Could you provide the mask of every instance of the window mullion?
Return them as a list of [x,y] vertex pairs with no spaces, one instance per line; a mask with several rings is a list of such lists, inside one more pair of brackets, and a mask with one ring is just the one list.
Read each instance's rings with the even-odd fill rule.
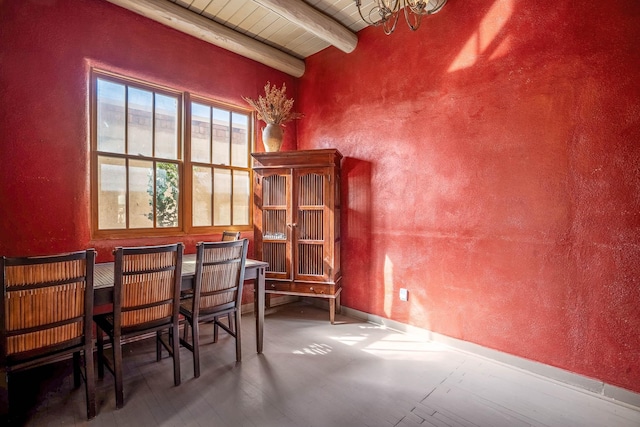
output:
[[213,143],[214,121],[213,110],[214,109],[209,106],[209,147],[210,145],[209,152],[209,164],[213,164],[213,151],[214,147]]
[[215,205],[214,201],[215,189],[215,170],[213,166],[213,162],[214,154],[213,155],[214,146],[213,142],[214,138],[214,119],[213,108],[209,105],[209,142],[210,146],[209,153],[209,166],[211,173],[211,192],[210,196],[211,202],[211,226],[215,226]]
[[157,191],[158,193],[157,184],[157,165],[155,159],[152,163],[152,169],[153,189],[152,202],[153,220],[152,218],[153,223],[152,225],[153,229],[157,229],[157,204],[158,196]]
[[[129,198],[130,194],[129,187],[129,158],[125,156],[125,171],[126,175],[125,182],[125,226],[128,231],[130,226],[129,221]],[[126,137],[125,140],[126,142]]]
[[215,226],[215,216],[216,218],[215,211],[215,169],[212,164],[211,166],[210,164],[211,176],[211,196],[210,194],[211,200],[211,226]]
[[151,125],[152,133],[151,138],[152,144],[151,151],[153,160],[152,163],[153,195],[152,196],[152,227],[155,231],[157,228],[157,197],[158,199],[157,190],[157,170],[155,158],[156,154],[156,102],[156,94],[157,93],[153,92],[152,99],[152,114]]

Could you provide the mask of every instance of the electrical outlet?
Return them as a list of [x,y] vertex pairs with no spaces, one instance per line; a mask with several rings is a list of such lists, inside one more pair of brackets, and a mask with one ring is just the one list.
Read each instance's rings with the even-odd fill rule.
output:
[[400,300],[403,301],[408,301],[408,290],[405,288],[400,288],[399,295]]

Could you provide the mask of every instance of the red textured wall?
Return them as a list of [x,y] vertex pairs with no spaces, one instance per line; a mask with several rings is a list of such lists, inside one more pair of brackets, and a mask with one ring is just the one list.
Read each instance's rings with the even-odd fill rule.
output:
[[[332,48],[307,59],[307,71],[300,81],[300,109],[307,115],[298,125],[298,149],[337,147],[345,156],[343,178],[345,185],[343,227],[344,305],[576,372],[640,393],[640,49],[640,3],[632,0],[614,0],[605,6],[571,1],[531,2],[516,0],[451,0],[439,14],[426,18],[418,33],[401,26],[389,37],[376,27],[360,31],[357,49],[348,55]],[[409,288],[409,302],[398,301],[400,287]]]
[[[257,98],[267,80],[295,91],[296,81],[292,77],[149,20],[105,1],[90,0],[0,1],[0,87],[2,103],[0,110],[0,201],[2,208],[0,219],[0,254],[12,256],[44,254],[94,247],[98,250],[98,261],[111,260],[114,246],[160,244],[181,241],[186,244],[186,252],[194,253],[194,245],[198,240],[217,239],[221,236],[183,235],[150,239],[91,240],[89,202],[89,69],[96,67],[246,107],[241,95]],[[285,141],[284,148],[295,148],[295,130]],[[242,234],[253,241],[253,232]],[[263,151],[258,139],[257,150]]]
[[[518,0],[451,0],[440,13],[428,18],[416,34],[401,27],[389,38],[372,28],[360,32],[358,48],[350,55],[329,48],[307,60],[307,72],[300,81],[165,27],[106,2],[94,0],[0,1],[0,255],[28,255],[97,247],[101,261],[109,258],[113,246],[184,241],[190,253],[195,242],[208,236],[177,236],[165,239],[92,241],[89,228],[88,70],[92,65],[241,105],[241,95],[258,96],[266,80],[299,90],[298,148],[337,147],[344,155],[343,267],[345,305],[559,367],[640,392],[640,167],[640,50],[640,6],[635,0],[613,0],[606,5],[565,1],[531,3]],[[409,302],[398,301],[398,288],[409,288]],[[283,149],[297,147],[290,131]]]

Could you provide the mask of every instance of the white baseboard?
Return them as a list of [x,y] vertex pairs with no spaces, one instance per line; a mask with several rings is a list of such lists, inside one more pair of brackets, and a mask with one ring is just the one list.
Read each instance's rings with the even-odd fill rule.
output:
[[634,409],[640,409],[640,394],[623,388],[608,384],[598,380],[538,362],[530,360],[479,345],[399,322],[357,310],[342,306],[342,314],[355,318],[361,319],[374,324],[382,325],[391,329],[412,334],[426,340],[441,343],[454,349],[489,359],[516,369],[519,369],[574,388],[597,395],[599,397],[634,407]]

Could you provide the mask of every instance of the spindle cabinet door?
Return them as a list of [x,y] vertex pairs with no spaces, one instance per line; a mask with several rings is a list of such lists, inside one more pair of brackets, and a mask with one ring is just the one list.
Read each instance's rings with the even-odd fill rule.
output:
[[260,180],[262,205],[261,212],[262,229],[261,234],[262,248],[262,259],[269,264],[268,271],[271,278],[288,279],[292,276],[292,238],[293,230],[291,190],[291,175],[289,171],[266,172]]
[[330,253],[330,221],[331,213],[326,199],[330,188],[330,176],[326,168],[319,168],[315,169],[298,169],[294,171],[293,205],[294,221],[292,225],[293,233],[293,253],[294,279],[306,281],[328,281],[331,264],[329,259]]

